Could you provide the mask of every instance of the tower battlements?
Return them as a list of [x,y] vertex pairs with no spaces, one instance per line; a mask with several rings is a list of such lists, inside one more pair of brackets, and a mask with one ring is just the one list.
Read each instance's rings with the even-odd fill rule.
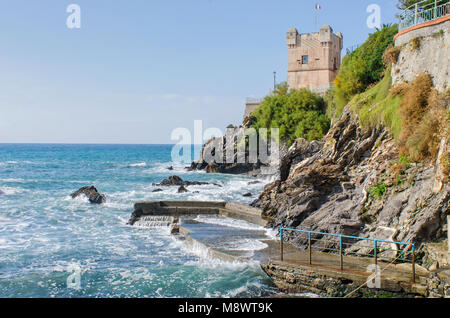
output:
[[341,51],[343,47],[343,36],[340,32],[334,34],[332,28],[328,25],[322,25],[320,32],[300,34],[296,28],[292,28],[287,31],[286,43],[288,47],[288,72],[287,83],[290,88],[294,89],[307,88],[316,93],[323,94],[331,87],[340,67],[341,61]]

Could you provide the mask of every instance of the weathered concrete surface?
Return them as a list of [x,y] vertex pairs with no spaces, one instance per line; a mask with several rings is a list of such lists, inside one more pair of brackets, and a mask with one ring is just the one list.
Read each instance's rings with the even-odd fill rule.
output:
[[[434,86],[441,92],[446,91],[448,87],[450,75],[449,76],[450,65],[449,61],[450,51],[450,20],[437,24],[410,31],[399,36],[395,40],[395,45],[402,48],[398,58],[398,62],[392,67],[391,73],[394,85],[405,81],[410,82],[414,80],[419,73],[425,72],[431,75]],[[413,40],[420,44],[417,48],[412,44]]]
[[238,262],[243,260],[238,257],[221,252],[214,249],[206,245],[191,237],[191,232],[187,229],[180,227],[178,235],[179,233],[178,239],[183,240],[187,246],[194,250],[200,250],[205,252],[204,256],[207,258],[211,258],[218,259],[229,262]]
[[[343,270],[340,270],[340,261],[338,255],[316,252],[312,251],[312,265],[309,264],[309,252],[296,249],[288,244],[284,244],[284,259],[280,262],[279,249],[279,244],[272,244],[270,252],[273,258],[261,266],[279,289],[289,293],[311,292],[328,297],[343,297],[365,283],[373,272],[374,262],[373,258],[351,257],[343,256]],[[363,288],[352,296],[373,296],[392,293],[404,297],[410,295],[416,295],[427,296],[427,279],[430,273],[424,268],[416,264],[416,283],[412,283],[412,264],[396,264],[390,265],[379,260],[378,264],[382,272],[380,276],[380,288]]]
[[209,201],[150,201],[146,202],[137,202],[134,207],[134,211],[132,214],[128,224],[132,225],[142,217],[146,216],[167,215],[178,217],[180,216],[193,215],[219,215],[244,220],[251,223],[263,226],[267,226],[267,222],[261,218],[261,210],[256,208],[240,204],[222,201],[215,202]]

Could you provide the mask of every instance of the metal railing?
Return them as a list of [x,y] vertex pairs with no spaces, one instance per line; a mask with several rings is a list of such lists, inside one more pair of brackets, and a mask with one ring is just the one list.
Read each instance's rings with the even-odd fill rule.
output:
[[426,22],[438,19],[447,15],[450,13],[450,0],[424,0],[413,5],[404,10],[399,16],[399,32],[410,27]]
[[[407,263],[411,263],[412,267],[412,281],[415,282],[415,244],[411,243],[393,241],[336,234],[327,233],[297,229],[285,228],[280,228],[280,260],[284,262],[284,232],[294,232],[304,234],[305,238],[297,237],[297,239],[304,240],[308,247],[309,260],[309,264],[313,266],[313,248],[321,252],[338,254],[340,259],[340,269],[344,270],[344,256],[367,257],[373,258],[375,266],[380,260],[383,261]],[[363,244],[368,242],[371,244]]]

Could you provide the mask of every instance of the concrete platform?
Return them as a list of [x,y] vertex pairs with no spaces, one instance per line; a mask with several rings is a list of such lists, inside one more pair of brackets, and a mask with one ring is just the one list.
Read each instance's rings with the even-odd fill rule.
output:
[[[295,293],[311,292],[323,295],[342,297],[364,284],[373,273],[374,269],[374,258],[343,256],[343,270],[340,269],[340,256],[333,254],[312,251],[312,264],[309,263],[309,251],[300,250],[285,242],[284,245],[283,262],[280,256],[280,244],[278,240],[263,240],[269,246],[263,250],[255,251],[252,257],[260,262],[263,270],[273,281],[278,288],[284,291]],[[180,218],[202,215],[211,216],[223,216],[243,220],[261,226],[266,226],[268,222],[261,217],[261,210],[240,204],[225,202],[187,201],[150,201],[150,202],[136,202],[129,224],[133,224],[141,219],[151,216],[168,216],[179,222]],[[363,287],[355,296],[376,295],[390,293],[401,296],[426,295],[427,291],[427,279],[430,273],[424,268],[416,264],[415,269],[415,282],[412,280],[412,264],[390,264],[378,259],[378,264],[381,274],[375,288]],[[202,248],[209,256],[232,262],[246,260],[237,253],[227,253],[206,241],[196,237],[189,229],[179,225],[175,225],[180,238],[185,241],[188,245]]]
[[251,223],[263,226],[267,226],[267,222],[261,216],[261,210],[248,206],[235,203],[220,201],[216,202],[206,201],[147,201],[145,202],[137,202],[134,207],[134,211],[128,223],[128,224],[132,225],[142,217],[145,216],[163,216],[165,215],[177,217],[184,216],[209,215],[217,215],[244,220]]
[[[312,251],[312,264],[309,263],[309,251],[299,250],[284,242],[284,254],[283,261],[280,260],[280,248],[278,242],[272,244],[266,253],[272,256],[260,266],[272,279],[278,288],[287,292],[310,292],[340,297],[344,296],[365,283],[373,273],[374,267],[374,258],[343,256],[343,270],[340,269],[340,255]],[[426,296],[426,286],[429,273],[426,269],[416,264],[415,284],[412,279],[412,264],[392,264],[379,260],[378,264],[380,271],[378,288],[365,287],[363,289],[366,294],[378,294],[388,292],[404,296],[409,294]],[[361,292],[355,294],[361,296]]]

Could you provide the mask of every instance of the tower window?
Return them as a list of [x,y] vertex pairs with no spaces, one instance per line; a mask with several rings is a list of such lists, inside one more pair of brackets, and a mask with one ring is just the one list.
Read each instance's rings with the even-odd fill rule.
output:
[[308,59],[309,61],[308,55],[303,55],[302,58],[302,64],[308,64]]

